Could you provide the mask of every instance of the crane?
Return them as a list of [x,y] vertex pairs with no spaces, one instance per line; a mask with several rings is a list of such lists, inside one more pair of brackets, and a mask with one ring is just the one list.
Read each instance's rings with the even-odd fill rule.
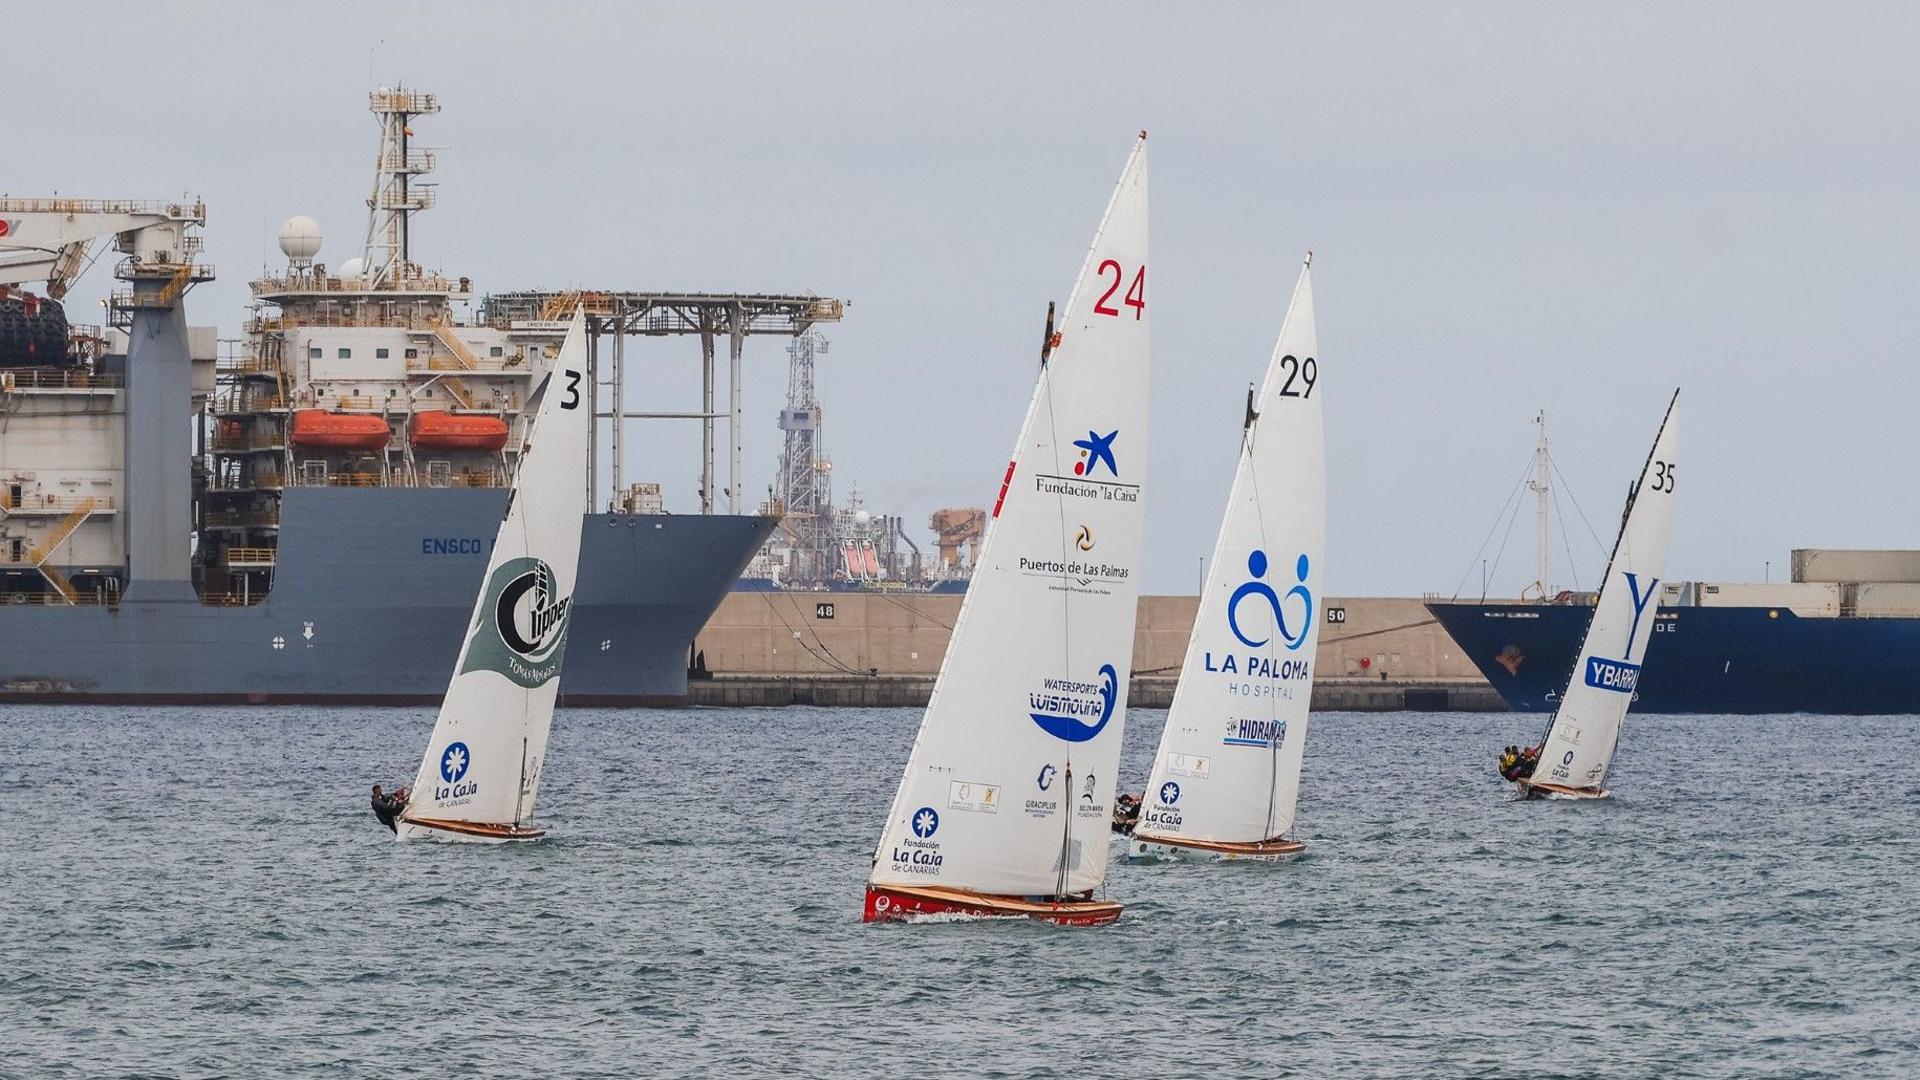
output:
[[59,301],[90,262],[89,253],[95,241],[111,236],[116,238],[116,250],[128,255],[135,266],[172,267],[191,265],[200,247],[200,237],[188,230],[205,224],[205,206],[200,200],[160,201],[53,198],[0,198],[0,287],[43,281],[49,298]]

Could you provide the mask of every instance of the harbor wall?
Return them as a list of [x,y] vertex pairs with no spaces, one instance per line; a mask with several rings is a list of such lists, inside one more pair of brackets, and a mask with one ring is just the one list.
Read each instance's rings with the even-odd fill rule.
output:
[[[954,594],[791,592],[730,592],[697,638],[694,648],[712,677],[690,682],[688,699],[696,704],[761,705],[922,706],[930,693],[963,598]],[[1316,709],[1504,709],[1498,696],[1416,598],[1328,598],[1321,609],[1322,623],[1314,701]],[[1171,700],[1199,601],[1196,596],[1149,596],[1140,598],[1134,639],[1132,703],[1145,707],[1163,707]]]

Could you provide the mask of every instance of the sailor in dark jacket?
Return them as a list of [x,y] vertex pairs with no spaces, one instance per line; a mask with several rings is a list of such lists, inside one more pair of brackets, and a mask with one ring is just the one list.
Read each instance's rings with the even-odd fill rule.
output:
[[390,795],[384,794],[380,785],[375,784],[372,788],[371,806],[374,814],[381,824],[397,834],[396,819],[399,813],[405,808],[407,792],[402,788]]

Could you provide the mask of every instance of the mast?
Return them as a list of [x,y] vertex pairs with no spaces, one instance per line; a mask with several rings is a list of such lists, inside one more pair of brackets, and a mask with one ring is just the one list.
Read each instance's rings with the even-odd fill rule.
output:
[[368,200],[369,216],[363,254],[365,278],[371,287],[380,288],[408,277],[410,213],[432,207],[432,185],[413,183],[413,178],[434,171],[433,153],[413,151],[410,146],[412,117],[440,111],[436,95],[385,87],[370,93],[370,111],[376,115],[382,129],[372,194]]
[[[1535,456],[1535,477],[1528,486],[1536,495],[1536,580],[1527,588],[1538,589],[1538,599],[1545,601],[1549,595],[1549,504],[1550,492],[1549,481],[1550,461],[1543,409],[1536,416],[1538,435]],[[1521,592],[1524,599],[1526,590]]]

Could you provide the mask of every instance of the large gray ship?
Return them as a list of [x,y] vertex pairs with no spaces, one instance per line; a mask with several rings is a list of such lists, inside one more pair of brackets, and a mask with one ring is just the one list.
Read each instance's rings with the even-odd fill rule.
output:
[[[714,512],[720,495],[737,505],[738,451],[724,492],[713,481],[713,338],[731,339],[735,384],[744,335],[797,333],[840,317],[840,303],[806,295],[532,292],[475,298],[468,282],[424,271],[410,257],[409,216],[432,205],[432,153],[409,146],[412,121],[439,106],[427,93],[382,89],[371,96],[382,134],[365,251],[332,270],[317,261],[319,226],[297,216],[280,229],[287,268],[251,282],[255,302],[239,349],[223,352],[212,329],[186,325],[184,298],[214,271],[199,258],[203,205],[27,198],[0,201],[0,700],[135,702],[434,702],[444,691],[532,413],[527,398],[558,352],[561,312],[584,305],[592,326],[594,378],[612,444],[612,477],[582,477],[606,512],[584,518],[578,603],[561,691],[563,704],[677,704],[685,701],[691,641],[776,523],[772,516]],[[700,336],[707,366],[702,514],[665,514],[658,484],[621,484],[617,432],[627,420],[621,342],[635,334]],[[58,301],[106,236],[121,254],[106,328],[68,327]],[[45,297],[8,288],[43,281]]]

